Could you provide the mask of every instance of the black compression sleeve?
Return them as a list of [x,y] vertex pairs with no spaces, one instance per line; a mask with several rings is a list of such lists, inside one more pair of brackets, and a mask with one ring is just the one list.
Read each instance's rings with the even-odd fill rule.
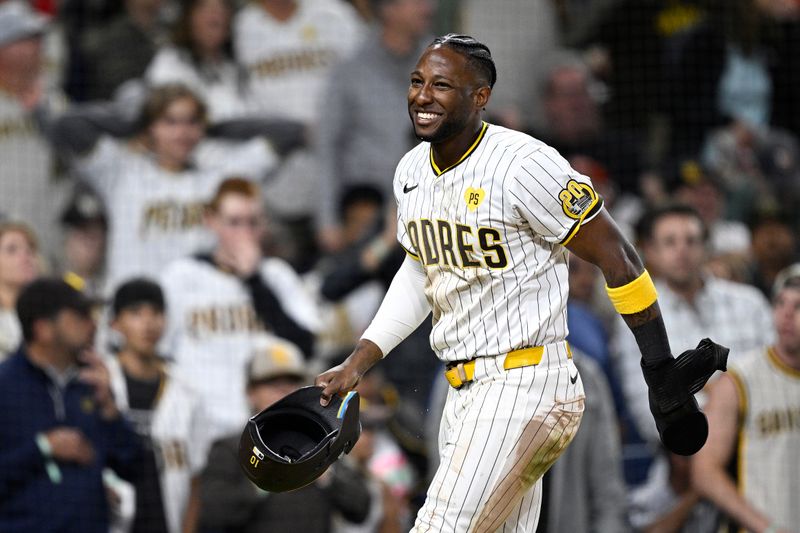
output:
[[298,346],[307,358],[312,356],[314,336],[311,332],[298,323],[284,311],[281,303],[261,277],[260,273],[256,273],[245,280],[245,284],[250,292],[256,313],[264,325],[276,335],[292,342]]

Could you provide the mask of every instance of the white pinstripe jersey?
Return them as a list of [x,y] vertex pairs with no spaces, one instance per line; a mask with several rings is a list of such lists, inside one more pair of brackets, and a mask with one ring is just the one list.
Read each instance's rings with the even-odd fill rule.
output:
[[800,484],[800,371],[790,368],[779,359],[771,347],[748,355],[732,363],[729,368],[729,375],[733,377],[739,390],[741,413],[739,439],[736,458],[739,491],[757,508],[763,511],[778,525],[789,528],[797,527],[800,522],[800,507],[797,503]]
[[567,334],[566,307],[568,288],[567,253],[563,246],[576,234],[581,225],[595,216],[602,207],[602,201],[595,192],[588,177],[578,173],[551,147],[523,133],[485,123],[478,138],[456,165],[440,170],[433,161],[430,143],[423,142],[406,154],[396,168],[394,191],[398,207],[398,239],[407,252],[423,264],[427,276],[425,292],[433,311],[432,347],[443,361],[454,361],[501,354],[523,347],[544,345],[564,340]]

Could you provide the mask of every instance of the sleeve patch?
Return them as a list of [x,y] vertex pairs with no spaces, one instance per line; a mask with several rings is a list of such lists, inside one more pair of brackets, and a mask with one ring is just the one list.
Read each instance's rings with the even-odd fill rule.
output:
[[598,200],[597,192],[588,184],[572,179],[567,182],[565,187],[559,192],[558,197],[560,199],[563,211],[568,217],[577,220],[581,220],[596,204]]

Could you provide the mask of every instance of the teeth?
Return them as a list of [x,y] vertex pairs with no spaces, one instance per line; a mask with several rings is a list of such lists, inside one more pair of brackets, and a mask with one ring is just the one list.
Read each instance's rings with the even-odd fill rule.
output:
[[433,113],[429,113],[419,112],[418,115],[419,118],[425,120],[433,120],[437,115]]

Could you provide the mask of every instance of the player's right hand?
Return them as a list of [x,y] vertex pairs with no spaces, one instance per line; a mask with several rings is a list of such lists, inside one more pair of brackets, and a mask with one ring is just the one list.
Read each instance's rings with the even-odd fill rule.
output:
[[359,381],[362,375],[353,364],[343,363],[332,368],[318,376],[315,381],[315,385],[323,388],[320,399],[321,406],[327,406],[334,394],[343,394],[353,389]]
[[59,461],[76,463],[82,465],[88,465],[94,460],[95,452],[91,443],[80,430],[68,427],[57,427],[44,434],[47,439],[52,450],[52,456]]
[[327,406],[334,394],[342,394],[350,391],[356,386],[360,379],[383,355],[379,347],[371,341],[361,338],[349,357],[341,364],[319,375],[315,381],[315,385],[324,388],[320,400],[321,406]]

